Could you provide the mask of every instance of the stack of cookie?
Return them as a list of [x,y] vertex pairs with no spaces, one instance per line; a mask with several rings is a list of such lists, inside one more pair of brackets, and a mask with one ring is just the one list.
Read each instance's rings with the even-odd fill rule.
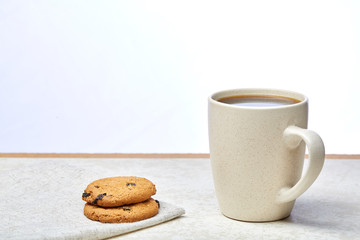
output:
[[150,197],[156,193],[155,185],[150,181],[145,178],[137,177],[111,177],[109,178],[99,179],[89,184],[82,195],[82,199],[87,202],[84,208],[84,215],[92,220],[108,223],[112,223],[133,222],[143,220],[155,216],[158,212],[160,206],[158,201]]

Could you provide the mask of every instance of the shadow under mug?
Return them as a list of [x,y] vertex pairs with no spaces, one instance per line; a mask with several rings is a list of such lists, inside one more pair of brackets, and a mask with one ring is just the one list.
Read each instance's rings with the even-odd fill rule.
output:
[[[214,184],[217,198],[221,212],[227,217],[238,220],[258,222],[279,220],[289,216],[294,205],[296,199],[308,189],[319,175],[324,163],[325,155],[324,145],[319,135],[312,131],[307,129],[308,115],[308,99],[302,94],[290,91],[271,89],[235,89],[216,92],[208,98],[208,120],[210,155]],[[220,101],[221,99],[235,97],[245,97],[248,96],[255,97],[259,96],[287,98],[296,99],[294,103],[285,105],[273,106],[239,106]],[[309,159],[309,165],[302,176],[305,151],[305,147],[308,147]]]

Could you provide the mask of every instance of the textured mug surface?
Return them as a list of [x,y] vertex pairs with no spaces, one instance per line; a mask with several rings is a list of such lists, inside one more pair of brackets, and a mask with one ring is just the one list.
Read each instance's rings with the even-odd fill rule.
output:
[[[235,89],[214,93],[208,100],[208,113],[210,156],[217,199],[222,213],[229,218],[246,221],[272,221],[281,219],[289,216],[296,198],[304,192],[313,182],[321,171],[324,159],[324,148],[321,139],[316,133],[306,130],[308,117],[308,99],[303,95],[295,92],[270,89]],[[272,107],[241,107],[219,102],[220,98],[242,95],[266,95],[286,97],[297,99],[298,103],[288,105]],[[306,144],[309,149],[310,163],[308,171],[302,176],[305,148]]]

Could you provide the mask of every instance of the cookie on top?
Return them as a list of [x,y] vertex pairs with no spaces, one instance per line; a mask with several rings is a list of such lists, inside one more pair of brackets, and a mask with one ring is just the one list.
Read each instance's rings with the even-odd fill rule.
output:
[[145,178],[130,176],[132,177],[112,177],[100,179],[93,182],[89,184],[82,195],[82,199],[88,203],[99,206],[106,207],[115,207],[130,204],[142,202],[148,199],[153,195],[156,194],[156,190],[155,186],[152,182]]

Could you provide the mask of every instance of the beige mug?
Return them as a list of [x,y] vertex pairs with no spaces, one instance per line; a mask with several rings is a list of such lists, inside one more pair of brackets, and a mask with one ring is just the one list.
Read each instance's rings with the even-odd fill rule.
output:
[[[324,144],[318,134],[307,129],[308,113],[308,99],[302,94],[290,91],[270,89],[235,89],[216,92],[208,98],[208,117],[210,156],[215,189],[220,211],[227,217],[238,220],[256,222],[275,221],[289,216],[293,208],[296,199],[308,189],[318,176],[324,164],[325,154]],[[308,147],[309,159],[309,164],[304,174],[302,174],[304,161],[305,147]],[[276,102],[279,100],[290,100],[290,103]],[[274,100],[276,106],[266,105]],[[251,103],[242,105],[242,101]],[[255,106],[251,106],[253,99]]]

